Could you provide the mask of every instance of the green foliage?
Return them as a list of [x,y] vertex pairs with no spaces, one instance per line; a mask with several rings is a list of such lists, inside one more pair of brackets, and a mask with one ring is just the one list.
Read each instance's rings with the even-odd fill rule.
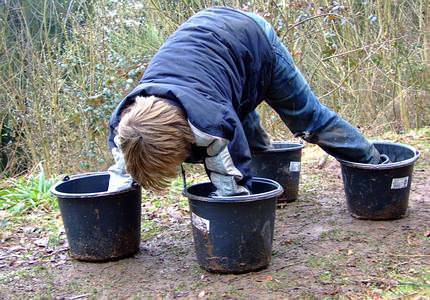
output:
[[[19,171],[16,166],[33,166],[39,161],[45,161],[45,170],[50,174],[77,172],[98,169],[105,169],[111,162],[111,156],[106,147],[107,122],[114,107],[137,83],[149,59],[163,41],[163,37],[154,25],[146,22],[145,10],[138,2],[101,0],[96,2],[63,0],[64,1],[8,1],[0,12],[0,84],[2,88],[0,95],[0,104],[4,109],[5,119],[11,121],[2,130],[8,129],[13,132],[8,136],[13,142],[7,150],[7,162],[11,173]],[[18,153],[18,149],[26,150]]]
[[57,208],[57,201],[50,193],[50,189],[54,182],[54,179],[50,179],[46,178],[43,168],[40,166],[40,173],[36,176],[20,177],[15,179],[11,178],[2,183],[3,187],[0,191],[0,210],[6,210],[11,216],[21,215],[38,209],[42,209],[46,211],[50,211]]

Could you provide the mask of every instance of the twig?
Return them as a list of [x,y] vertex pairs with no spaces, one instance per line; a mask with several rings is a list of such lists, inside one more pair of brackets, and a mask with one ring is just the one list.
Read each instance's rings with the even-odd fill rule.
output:
[[300,208],[305,207],[312,207],[316,205],[317,204],[305,204],[301,205],[297,205],[296,207]]
[[165,19],[166,20],[171,23],[171,25],[175,26],[176,27],[180,25],[175,21],[163,10],[158,6],[156,4],[154,1],[155,0],[150,0],[151,4],[154,6],[155,10],[159,12]]
[[411,285],[421,287],[430,287],[430,284],[421,283],[411,282],[398,282],[398,285]]
[[402,37],[397,37],[392,39],[381,41],[376,42],[368,45],[365,45],[359,48],[354,49],[344,52],[332,55],[321,59],[321,61],[325,61],[330,59],[342,56],[359,51],[366,51],[372,47],[375,46],[382,44],[386,44],[388,42],[392,42],[400,39],[404,37],[405,36],[400,36]]
[[395,254],[389,254],[391,253],[387,254],[390,256],[403,257],[430,257],[430,255],[424,254],[409,255]]
[[82,298],[86,297],[90,295],[88,292],[87,294],[83,294],[71,297],[66,297],[65,299],[69,300],[73,300]]
[[419,294],[416,292],[412,292],[412,293],[404,295],[405,294],[401,294],[403,295],[395,298],[391,298],[392,300],[403,299],[409,299],[409,297]]
[[341,15],[332,13],[325,13],[327,14],[322,14],[310,17],[306,19],[300,21],[288,27],[288,28],[282,37],[282,39],[285,37],[286,33],[290,31],[292,29],[298,26],[299,26],[304,23],[312,20],[317,18],[329,16],[334,16],[340,19]]
[[373,43],[372,45],[368,45],[358,48],[354,49],[344,52],[333,55],[326,57],[325,57],[321,60],[324,61],[334,58],[346,55],[347,54],[353,53],[359,51],[363,51],[370,47],[374,45]]
[[285,268],[297,265],[303,262],[298,261],[300,262],[296,262],[284,265],[273,270],[275,272],[277,272]]
[[[363,65],[361,64],[363,64],[373,56],[372,53],[369,53],[366,57],[359,62],[354,68],[347,73],[347,74],[341,81],[337,86],[330,91],[320,97],[320,98],[324,98],[330,95],[340,89],[344,83],[348,80],[353,73]],[[382,43],[378,49],[376,50],[379,50],[383,45]]]
[[61,252],[67,251],[70,248],[68,247],[64,247],[59,249],[58,249],[55,251],[54,251],[51,253],[43,255],[42,258],[44,258],[52,256]]

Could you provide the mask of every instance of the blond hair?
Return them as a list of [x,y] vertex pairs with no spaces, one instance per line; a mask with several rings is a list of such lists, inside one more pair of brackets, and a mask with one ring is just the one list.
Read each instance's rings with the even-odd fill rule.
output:
[[153,190],[160,190],[168,186],[171,179],[177,176],[178,166],[188,157],[194,138],[190,128],[182,110],[162,99],[152,96],[150,97],[136,97],[135,103],[131,107],[127,108],[120,121],[118,131],[120,142],[120,147],[124,155],[127,171],[142,187]]

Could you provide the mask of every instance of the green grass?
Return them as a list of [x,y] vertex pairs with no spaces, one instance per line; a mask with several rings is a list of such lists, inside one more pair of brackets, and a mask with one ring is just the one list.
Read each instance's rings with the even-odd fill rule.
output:
[[0,210],[5,210],[12,216],[21,215],[39,209],[46,211],[51,211],[57,208],[57,200],[51,195],[50,190],[51,186],[55,183],[55,178],[46,178],[43,168],[40,168],[40,173],[36,176],[31,175],[16,178],[12,178],[5,180],[0,184],[4,187],[0,190]]
[[276,292],[277,291],[281,291],[284,286],[284,284],[279,281],[275,280],[267,280],[265,283],[266,288],[270,291]]
[[417,296],[421,296],[426,298],[430,296],[430,268],[426,268],[414,271],[413,270],[409,276],[395,274],[392,278],[397,281],[397,284],[382,293],[383,298],[388,299],[410,297]]
[[35,266],[33,267],[32,267],[21,269],[16,270],[8,273],[4,273],[0,275],[0,283],[5,284],[9,283],[14,280],[19,279],[27,280],[32,279],[32,278],[37,276],[38,277],[47,276],[44,278],[48,279],[52,279],[52,274],[51,276],[48,270],[45,266]]
[[312,256],[308,258],[306,262],[305,261],[306,266],[316,269],[319,269],[323,271],[331,271],[335,272],[338,270],[339,266],[341,266],[346,262],[347,258],[346,254],[333,252],[333,253],[323,256]]
[[319,280],[325,283],[331,283],[333,280],[333,274],[329,271],[325,271],[319,275]]
[[141,240],[144,241],[150,239],[163,231],[165,228],[153,220],[147,220],[143,219],[141,223]]
[[368,242],[366,238],[366,235],[360,232],[347,230],[335,229],[330,229],[330,230],[322,232],[320,238],[323,242],[328,240],[338,242],[349,241],[353,241],[355,242],[360,241],[364,241]]

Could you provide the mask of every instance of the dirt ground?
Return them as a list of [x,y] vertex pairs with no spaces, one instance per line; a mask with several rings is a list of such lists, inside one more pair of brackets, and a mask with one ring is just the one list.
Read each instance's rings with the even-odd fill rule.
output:
[[322,168],[317,166],[322,154],[316,147],[307,147],[304,153],[299,200],[277,211],[272,261],[269,267],[262,271],[239,275],[221,275],[208,273],[199,267],[196,261],[186,200],[177,201],[179,188],[161,198],[145,195],[148,199],[143,208],[141,245],[139,253],[131,258],[105,263],[85,263],[71,259],[67,251],[67,244],[59,213],[37,214],[4,225],[0,239],[0,299],[24,298],[84,299],[88,298],[107,299],[139,298],[168,299],[176,298],[229,299],[341,298],[371,298],[375,299],[405,297],[412,299],[430,299],[430,289],[430,154],[427,141],[418,145],[423,154],[415,168],[411,194],[409,215],[403,219],[391,221],[366,221],[354,219],[347,211],[339,164],[330,158]]

